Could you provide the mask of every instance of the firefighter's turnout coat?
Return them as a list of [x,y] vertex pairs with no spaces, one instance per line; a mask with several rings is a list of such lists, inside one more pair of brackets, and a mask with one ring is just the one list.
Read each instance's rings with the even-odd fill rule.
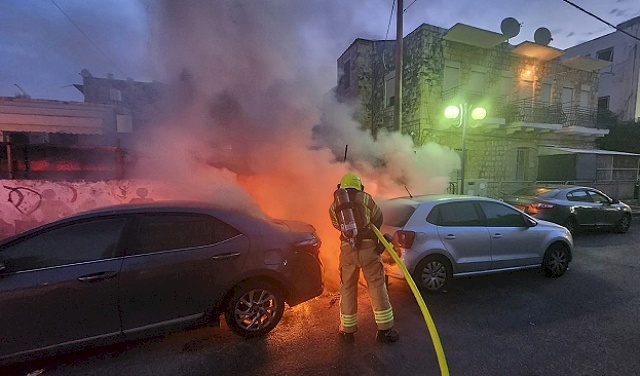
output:
[[[347,188],[349,196],[358,226],[358,235],[355,250],[351,247],[347,239],[341,235],[341,240],[339,262],[340,282],[340,330],[345,333],[353,333],[357,331],[357,294],[359,274],[361,268],[365,278],[378,330],[392,329],[394,322],[393,311],[389,301],[385,280],[385,274],[381,256],[376,249],[378,242],[375,234],[369,227],[370,223],[380,228],[383,218],[381,210],[368,193],[352,188]],[[338,220],[337,205],[335,200],[330,208],[330,214],[333,226],[340,231],[340,224]]]

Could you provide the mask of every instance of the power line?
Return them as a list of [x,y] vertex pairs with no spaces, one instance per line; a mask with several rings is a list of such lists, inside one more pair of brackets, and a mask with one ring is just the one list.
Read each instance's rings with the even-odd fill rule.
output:
[[99,48],[97,44],[92,41],[89,37],[63,10],[54,0],[51,0],[52,4],[57,7],[60,11],[74,26],[100,53],[124,76],[126,75],[113,60],[109,58],[103,50]]
[[583,12],[593,17],[609,26],[617,31],[619,31],[639,41],[640,41],[640,38],[625,31],[620,29],[616,26],[615,26],[594,14],[588,11],[572,2],[568,0],[562,0],[565,2],[573,6]]
[[385,39],[386,40],[388,36],[389,31],[392,18],[393,14],[393,12],[395,8],[396,1],[394,0],[393,0],[392,5],[387,29],[384,40]]
[[418,1],[419,0],[414,0],[413,2],[406,7],[403,11],[404,12],[406,12],[414,3]]

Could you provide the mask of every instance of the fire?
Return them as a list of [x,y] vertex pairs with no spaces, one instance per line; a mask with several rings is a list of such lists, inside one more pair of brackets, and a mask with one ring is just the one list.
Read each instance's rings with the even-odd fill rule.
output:
[[[305,184],[298,183],[295,187],[288,187],[288,175],[257,175],[239,178],[240,185],[252,196],[263,211],[271,217],[276,218],[302,221],[313,225],[322,242],[321,255],[325,271],[325,286],[328,291],[337,291],[339,284],[338,266],[339,254],[339,232],[332,226],[329,214],[329,208],[333,199],[333,192],[341,174],[339,170],[335,177],[319,181],[310,180]],[[326,184],[320,185],[325,180]]]

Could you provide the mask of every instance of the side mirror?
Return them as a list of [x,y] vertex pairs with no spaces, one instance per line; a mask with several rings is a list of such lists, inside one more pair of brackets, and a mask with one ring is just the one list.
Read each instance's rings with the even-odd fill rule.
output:
[[621,202],[617,199],[612,199],[611,204],[617,204]]
[[531,219],[527,217],[525,217],[527,227],[533,227],[537,226],[538,223],[534,220]]

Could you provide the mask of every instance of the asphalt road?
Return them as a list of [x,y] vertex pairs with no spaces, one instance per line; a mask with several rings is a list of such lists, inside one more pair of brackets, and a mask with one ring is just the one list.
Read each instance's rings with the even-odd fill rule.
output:
[[[567,375],[583,376],[604,375],[640,375],[640,224],[625,234],[590,233],[576,237],[574,259],[569,271],[561,278],[549,279],[539,270],[458,279],[446,294],[424,296],[443,345],[450,374],[469,376],[521,375],[526,376]],[[377,344],[374,339],[375,326],[364,286],[360,292],[360,329],[353,344],[341,343],[337,337],[338,313],[337,295],[328,294],[286,311],[281,324],[264,339],[245,340],[232,334],[224,324],[219,328],[206,328],[81,352],[0,370],[0,375],[173,375],[439,375],[440,371],[431,338],[412,293],[404,281],[390,278],[390,294],[401,339],[394,345]]]

